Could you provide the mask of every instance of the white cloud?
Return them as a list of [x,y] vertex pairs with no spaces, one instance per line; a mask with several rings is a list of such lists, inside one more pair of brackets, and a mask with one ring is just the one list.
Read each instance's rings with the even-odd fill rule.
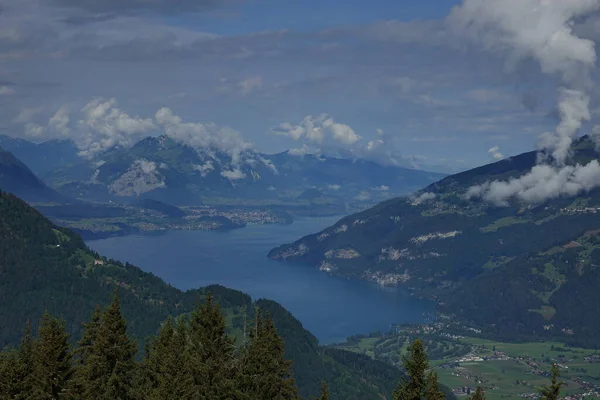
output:
[[50,119],[48,123],[49,128],[57,132],[60,136],[67,137],[70,132],[69,126],[70,120],[69,109],[65,106],[61,106],[56,112]]
[[600,187],[600,165],[596,159],[584,166],[578,164],[574,166],[558,167],[547,165],[537,165],[528,173],[519,178],[515,178],[505,182],[498,181],[490,182],[480,185],[471,187],[466,194],[466,198],[480,198],[497,206],[508,206],[511,200],[516,200],[527,203],[542,203],[548,200],[564,196],[573,196]]
[[365,191],[361,191],[356,197],[355,195],[355,199],[359,201],[367,201],[371,199],[371,195],[369,192]]
[[467,191],[467,197],[478,197],[499,206],[506,206],[511,199],[532,203],[537,203],[562,196],[575,195],[596,187],[600,184],[600,170],[597,160],[585,166],[564,166],[569,155],[571,144],[584,123],[591,118],[589,107],[592,82],[591,75],[597,59],[594,42],[578,36],[573,28],[576,20],[580,20],[600,10],[600,0],[551,1],[547,0],[464,0],[461,6],[454,7],[446,22],[453,31],[471,40],[491,52],[505,55],[508,68],[514,68],[521,60],[534,59],[539,63],[543,74],[559,76],[562,86],[558,88],[557,107],[560,121],[554,132],[541,135],[540,147],[551,156],[551,160],[539,158],[544,161],[551,161],[556,165],[537,165],[527,175],[504,182],[498,181],[472,187]]
[[381,186],[373,188],[374,190],[379,191],[385,192],[389,191],[390,187],[386,185],[381,185]]
[[500,160],[504,159],[504,157],[500,150],[499,146],[494,146],[488,150],[488,153],[496,160]]
[[151,174],[157,171],[157,166],[155,162],[149,161],[145,159],[139,159],[134,162],[133,166],[139,169],[142,173],[147,174]]
[[412,203],[413,205],[417,205],[434,199],[437,197],[435,193],[429,192],[425,192],[420,195],[415,198],[414,198]]
[[27,122],[24,127],[25,129],[24,133],[26,137],[33,139],[38,139],[45,135],[46,130],[45,127],[44,127],[32,122]]
[[514,66],[518,61],[528,58],[532,58],[538,61],[543,73],[551,75],[557,74],[561,79],[565,87],[559,88],[558,107],[561,121],[554,135],[547,134],[542,142],[560,165],[565,162],[573,138],[581,127],[582,123],[590,119],[588,90],[591,84],[590,71],[595,67],[596,55],[594,42],[577,36],[573,29],[574,20],[582,18],[600,10],[600,1],[594,0],[551,1],[545,0],[464,0],[461,6],[454,7],[446,22],[453,31],[470,39],[492,52],[506,55],[509,66]]
[[305,155],[310,153],[310,151],[309,147],[305,144],[300,148],[293,148],[289,149],[288,154],[292,156],[296,156],[301,157]]
[[241,170],[236,168],[237,169],[229,170],[223,170],[220,175],[232,181],[239,180],[246,178],[246,174],[242,171]]
[[206,161],[203,165],[194,165],[193,167],[196,171],[200,172],[201,176],[204,177],[206,176],[215,169],[213,162],[209,160],[210,161]]
[[169,108],[164,107],[156,112],[155,117],[156,121],[164,130],[166,134],[178,142],[183,143],[197,149],[213,149],[225,152],[231,157],[234,164],[239,163],[241,153],[252,148],[251,144],[243,140],[237,131],[226,127],[221,127],[213,123],[204,124],[183,122],[182,118],[174,114]]
[[255,76],[255,77],[246,78],[239,83],[240,90],[243,95],[245,95],[249,94],[254,91],[261,89],[263,85],[263,78],[259,76]]
[[323,143],[327,136],[342,145],[347,146],[354,144],[362,138],[348,125],[337,122],[327,114],[321,114],[317,116],[306,116],[299,125],[293,125],[289,123],[283,123],[277,128],[272,130],[273,134],[286,136],[296,140],[304,139],[310,142],[319,144]]
[[328,185],[328,187],[330,190],[337,191],[341,189],[341,185],[337,184],[332,184]]
[[117,108],[117,103],[115,99],[106,100],[98,98],[91,101],[81,109],[82,117],[77,123],[78,131],[79,134],[74,136],[74,140],[80,150],[80,155],[84,157],[92,157],[106,150],[116,146],[130,146],[150,132],[156,129],[154,122],[150,119],[146,119],[135,116],[133,117]]
[[15,90],[7,86],[0,86],[0,96],[8,96],[14,94],[15,94]]

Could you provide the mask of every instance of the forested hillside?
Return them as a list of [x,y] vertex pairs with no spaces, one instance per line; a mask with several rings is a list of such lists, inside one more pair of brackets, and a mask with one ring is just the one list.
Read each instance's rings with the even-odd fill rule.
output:
[[[55,226],[38,212],[13,195],[0,192],[0,305],[0,347],[17,344],[27,323],[31,322],[33,330],[45,311],[65,321],[65,328],[74,342],[82,337],[82,324],[87,321],[97,306],[109,302],[115,287],[119,288],[121,306],[124,318],[128,321],[128,333],[137,340],[137,347],[142,349],[148,336],[156,333],[162,322],[170,316],[184,315],[194,310],[209,290],[221,306],[228,322],[228,332],[238,343],[243,335],[244,321],[250,321],[255,317],[252,299],[243,293],[218,286],[183,292],[168,285],[160,279],[134,266],[107,259],[89,250],[80,237],[69,230]],[[355,356],[350,354],[345,357],[333,356],[319,346],[316,338],[304,329],[300,323],[278,304],[270,301],[260,300],[256,304],[271,315],[285,343],[285,356],[294,360],[293,368],[302,397],[317,396],[322,379],[331,382],[331,392],[345,399],[378,399],[393,387],[397,370],[380,362],[362,360],[354,363]]]
[[[28,323],[17,347],[0,352],[0,399],[159,400],[223,399],[234,400],[301,400],[292,369],[293,361],[286,359],[283,341],[277,329],[270,314],[257,305],[252,323],[245,325],[242,340],[237,342],[227,333],[225,315],[209,293],[190,315],[176,318],[168,317],[155,336],[148,339],[142,360],[136,359],[136,343],[128,334],[126,321],[121,312],[118,290],[115,290],[112,303],[103,310],[97,307],[84,327],[84,334],[74,347],[64,322],[46,313],[42,316],[36,336]],[[410,399],[442,400],[447,396],[438,383],[437,373],[429,367],[422,343],[418,339],[410,346],[404,359],[404,367],[408,375],[393,390],[393,400]],[[330,393],[327,381],[322,381],[317,400],[370,398],[370,394],[360,390],[344,393]],[[336,350],[337,357],[348,357],[347,361],[361,365],[363,376],[370,372],[368,358],[352,357],[353,353]],[[353,379],[331,365],[336,380]],[[286,312],[280,307],[274,310],[280,314]]]
[[[593,190],[574,196],[559,196],[540,203],[528,204],[515,200],[501,205],[468,197],[467,192],[475,185],[522,176],[536,164],[537,153],[531,152],[448,177],[411,197],[389,200],[363,212],[345,217],[333,226],[271,251],[269,257],[290,262],[309,263],[325,272],[340,276],[369,280],[388,285],[402,285],[416,290],[418,294],[439,300],[443,312],[466,324],[506,339],[541,337],[556,337],[566,341],[589,345],[600,345],[600,324],[596,316],[600,303],[594,288],[600,287],[600,190]],[[569,164],[584,164],[600,157],[593,141],[584,136],[574,144]]]

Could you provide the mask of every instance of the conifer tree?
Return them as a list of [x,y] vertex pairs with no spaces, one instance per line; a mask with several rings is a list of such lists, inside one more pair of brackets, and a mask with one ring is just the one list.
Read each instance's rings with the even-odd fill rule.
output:
[[33,337],[30,323],[28,321],[25,328],[24,335],[20,342],[17,352],[18,360],[18,368],[17,379],[20,385],[19,392],[14,398],[17,399],[29,399],[32,394],[33,380]]
[[284,358],[284,344],[276,329],[274,324],[269,316],[262,317],[261,311],[257,309],[255,324],[251,332],[250,341],[244,353],[241,376],[242,393],[251,399],[294,400],[299,398],[291,369],[292,363]]
[[191,359],[188,346],[188,333],[186,321],[181,317],[176,324],[170,316],[161,328],[157,336],[150,344],[149,351],[143,366],[146,377],[145,381],[148,386],[145,399],[152,400],[177,399],[185,400],[194,398],[194,379],[190,363]]
[[429,367],[427,357],[423,343],[420,339],[416,339],[407,349],[407,355],[403,355],[403,364],[408,378],[403,377],[400,384],[393,393],[393,400],[421,400],[424,395],[427,384],[426,373]]
[[476,389],[475,393],[471,396],[471,400],[486,400],[485,394],[483,390],[479,385]]
[[326,382],[322,382],[320,396],[315,400],[330,400],[330,396],[328,386]]
[[551,371],[551,385],[542,387],[539,391],[541,396],[541,400],[557,400],[560,395],[560,390],[564,383],[565,382],[559,381],[560,373],[557,365],[553,363]]
[[426,400],[445,400],[445,393],[440,390],[438,380],[438,376],[436,372],[430,371],[427,376],[427,384],[425,396]]
[[235,398],[236,384],[235,379],[236,375],[235,350],[234,341],[226,333],[226,322],[218,304],[214,302],[212,295],[208,293],[205,302],[200,304],[198,308],[192,313],[190,324],[190,331],[191,353],[195,388],[199,398],[214,400]]
[[91,370],[93,366],[90,362],[93,346],[98,336],[98,329],[102,313],[101,307],[97,306],[92,314],[90,322],[83,324],[84,332],[74,352],[76,359],[76,369],[73,381],[73,387],[75,392],[80,396],[85,396],[86,387],[89,380],[93,380],[94,372]]
[[21,393],[23,388],[20,379],[20,362],[17,351],[13,349],[9,351],[4,351],[0,353],[0,400],[11,400],[17,398]]
[[33,396],[33,339],[29,322],[27,322],[23,336],[17,349],[0,353],[0,399],[22,400],[31,399]]
[[85,385],[82,399],[105,400],[125,400],[130,399],[130,392],[136,365],[135,361],[136,345],[128,336],[126,322],[121,313],[118,293],[115,289],[114,297],[110,306],[105,309],[97,325],[92,324],[88,329],[92,342],[88,350],[84,351],[85,357],[83,358],[82,375]]
[[33,343],[32,349],[33,369],[32,389],[34,398],[39,399],[59,399],[69,394],[70,384],[74,371],[72,363],[72,356],[69,343],[69,336],[66,330],[64,322],[58,320],[50,316],[46,311],[41,320],[37,338]]

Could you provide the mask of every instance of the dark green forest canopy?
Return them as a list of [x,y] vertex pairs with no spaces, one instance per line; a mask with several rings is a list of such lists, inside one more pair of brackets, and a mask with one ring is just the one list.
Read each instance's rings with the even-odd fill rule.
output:
[[[74,343],[81,338],[83,325],[98,305],[106,304],[110,301],[115,286],[119,288],[121,310],[128,326],[127,332],[137,343],[138,349],[143,349],[148,335],[154,335],[166,318],[189,314],[210,291],[228,319],[227,332],[239,342],[243,334],[244,323],[253,320],[253,300],[246,294],[220,286],[214,286],[183,292],[167,284],[157,277],[129,264],[108,259],[90,250],[79,236],[71,231],[54,225],[37,211],[15,196],[0,191],[0,305],[0,347],[17,346],[28,320],[37,331],[37,323],[46,311],[65,322],[65,328]],[[393,389],[398,372],[394,367],[356,355],[331,351],[320,346],[314,336],[304,329],[297,320],[277,303],[260,299],[256,304],[271,314],[277,328],[285,342],[285,357],[294,361],[293,368],[300,394],[305,397],[319,395],[322,380],[329,382],[331,394],[347,399],[376,399]]]
[[[84,325],[84,333],[75,346],[71,345],[64,322],[46,313],[42,316],[35,337],[28,323],[17,348],[0,352],[0,399],[54,399],[111,400],[115,399],[146,400],[190,400],[199,398],[231,400],[300,400],[300,393],[284,343],[271,316],[271,310],[284,318],[289,318],[283,308],[263,299],[255,304],[252,322],[246,324],[242,340],[237,343],[227,332],[225,315],[210,293],[188,316],[168,317],[161,325],[156,335],[149,337],[142,360],[136,360],[136,343],[127,333],[127,322],[122,314],[118,288],[114,290],[113,301],[103,309],[97,307]],[[409,348],[404,360],[405,375],[394,391],[393,399],[440,400],[455,396],[442,390],[437,381],[437,374],[428,367],[427,355],[420,340],[416,340]],[[330,361],[327,365],[337,388],[331,392],[322,374],[316,376],[321,379],[319,399],[354,399],[389,398],[384,392],[375,396],[363,387],[351,383],[354,377],[347,375]],[[366,357],[334,349],[331,357],[354,364],[362,379],[373,376],[378,380],[396,381],[401,373],[368,361]],[[287,326],[286,321],[280,321],[280,328],[291,330],[295,325]],[[302,346],[302,338],[296,338],[294,346]],[[345,386],[340,384],[340,379],[349,381]],[[310,353],[310,349],[304,349],[303,353]]]

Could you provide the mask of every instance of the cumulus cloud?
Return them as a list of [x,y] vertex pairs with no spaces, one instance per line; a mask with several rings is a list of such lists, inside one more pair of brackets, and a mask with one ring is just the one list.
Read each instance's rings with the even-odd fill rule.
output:
[[359,201],[367,201],[371,199],[371,195],[369,192],[365,191],[361,191],[356,197],[355,195],[355,199]]
[[184,122],[181,117],[174,114],[169,108],[164,107],[156,112],[155,117],[156,121],[164,130],[166,134],[178,142],[183,143],[197,149],[213,149],[225,152],[231,157],[234,164],[239,163],[241,154],[245,151],[251,149],[252,145],[244,140],[237,131],[226,127],[221,127],[213,123],[204,124]]
[[49,128],[53,130],[59,134],[59,136],[66,137],[69,135],[70,131],[69,126],[70,122],[70,118],[69,109],[65,106],[61,106],[56,112],[50,119],[48,123]]
[[15,94],[15,90],[7,86],[0,86],[0,96],[6,96],[10,95]]
[[37,124],[32,122],[29,122],[25,124],[24,129],[24,133],[26,137],[36,140],[42,138],[46,132],[46,128]]
[[305,143],[302,147],[298,148],[293,148],[289,149],[288,154],[292,156],[294,156],[301,157],[305,155],[310,154],[310,150],[308,146]]
[[341,189],[341,185],[337,184],[330,184],[329,186],[328,184],[328,189],[335,191],[337,191]]
[[232,181],[239,180],[246,178],[246,175],[241,169],[237,168],[236,169],[230,170],[223,170],[220,175]]
[[385,192],[389,191],[390,187],[386,185],[380,185],[382,186],[375,187],[374,190],[379,191]]
[[336,122],[333,118],[324,113],[317,116],[307,116],[297,125],[293,125],[289,123],[282,123],[279,127],[272,130],[273,134],[286,136],[296,140],[303,139],[313,143],[321,144],[328,137],[341,144],[346,146],[354,144],[362,138],[348,125]]
[[565,196],[573,196],[593,189],[600,186],[600,165],[596,159],[584,166],[578,164],[574,166],[559,167],[548,165],[536,165],[527,175],[504,182],[500,181],[489,182],[481,185],[471,187],[466,194],[466,198],[481,198],[497,206],[508,206],[510,201],[515,199],[527,203],[542,203],[547,200]]
[[157,171],[158,168],[156,163],[145,159],[140,159],[135,161],[133,165],[134,167],[139,169],[142,173],[147,174],[151,174]]
[[117,103],[115,99],[111,99],[107,100],[98,98],[91,101],[81,109],[83,117],[76,123],[80,134],[74,136],[75,142],[79,148],[81,156],[90,158],[108,149],[118,146],[130,146],[156,128],[155,124],[151,119],[131,116],[117,108]]
[[488,150],[488,153],[496,160],[500,160],[504,159],[504,155],[500,152],[500,150],[499,146],[494,146]]
[[206,176],[215,169],[213,162],[209,160],[204,163],[205,164],[199,165],[194,165],[193,167],[196,171],[200,172],[201,176],[204,177]]
[[535,203],[566,195],[574,195],[600,185],[598,163],[594,161],[587,165],[566,166],[572,142],[585,122],[590,120],[590,90],[592,85],[591,74],[597,60],[594,41],[578,36],[573,27],[576,20],[582,19],[600,10],[600,1],[594,0],[551,1],[545,0],[464,0],[462,5],[454,7],[446,22],[451,30],[492,52],[505,55],[508,68],[514,68],[521,60],[532,59],[539,63],[542,73],[559,77],[562,85],[558,88],[557,108],[560,121],[554,132],[545,133],[540,139],[540,147],[551,159],[539,158],[551,165],[536,165],[527,175],[504,182],[496,181],[468,189],[467,198],[479,197],[499,206],[507,206],[511,199]]
[[433,200],[436,198],[436,194],[434,193],[429,192],[425,192],[414,198],[413,199],[412,203],[413,205],[417,205],[428,201]]
[[251,77],[243,80],[239,83],[239,87],[242,94],[245,95],[249,94],[254,91],[259,90],[263,85],[263,81],[262,77],[258,76],[254,77]]
[[302,147],[289,149],[289,154],[295,156],[303,156],[307,154],[326,154],[330,156],[370,160],[385,165],[418,167],[404,157],[398,149],[397,137],[386,133],[381,129],[375,129],[376,135],[372,140],[366,141],[359,135],[349,125],[337,123],[325,113],[315,117],[311,116],[305,117],[299,125],[293,125],[289,123],[284,123],[271,131],[272,134],[285,136],[297,141],[305,141]]
[[559,88],[558,105],[561,120],[552,139],[549,133],[543,143],[558,163],[563,163],[567,157],[572,140],[580,128],[583,122],[590,119],[588,90],[591,84],[590,71],[595,67],[596,55],[594,42],[577,36],[572,28],[575,19],[585,17],[600,9],[600,2],[593,0],[551,1],[545,0],[465,0],[462,5],[454,7],[446,22],[453,31],[472,40],[490,51],[506,54],[508,66],[513,66],[523,59],[532,58],[539,62],[543,73],[559,76],[564,86]]

